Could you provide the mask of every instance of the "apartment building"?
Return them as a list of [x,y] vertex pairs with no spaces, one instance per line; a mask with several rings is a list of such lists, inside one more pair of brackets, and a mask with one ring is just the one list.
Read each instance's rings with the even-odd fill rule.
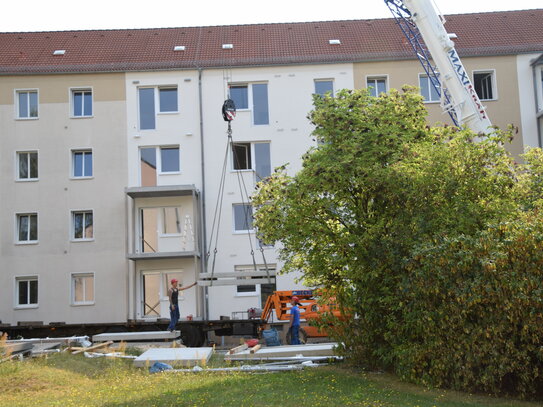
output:
[[[167,282],[175,276],[184,286],[200,280],[200,285],[182,293],[181,318],[217,319],[261,306],[271,290],[303,288],[293,275],[278,275],[281,266],[276,247],[262,246],[253,228],[249,198],[257,182],[285,163],[292,174],[301,168],[301,155],[314,144],[307,115],[312,106],[312,94],[367,87],[375,94],[408,84],[420,86],[432,122],[449,122],[412,51],[392,19],[135,30],[112,30],[0,34],[0,254],[0,321],[10,324],[36,322],[99,323],[168,318]],[[510,123],[519,129],[510,151],[517,156],[528,146],[541,146],[543,85],[541,78],[543,43],[543,10],[532,10],[448,16],[447,29],[457,35],[456,46],[493,123],[503,127]],[[222,102],[229,97],[236,101],[237,115],[231,126],[232,146],[221,113]]]

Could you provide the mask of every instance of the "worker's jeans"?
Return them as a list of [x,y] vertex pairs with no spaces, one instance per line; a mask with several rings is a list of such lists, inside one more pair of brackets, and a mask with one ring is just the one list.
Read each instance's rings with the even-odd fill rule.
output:
[[179,308],[177,304],[173,306],[173,310],[171,306],[170,307],[170,324],[169,322],[168,330],[173,331],[175,328],[178,321],[180,317]]
[[291,345],[297,345],[301,344],[299,340],[299,328],[301,328],[297,325],[293,325],[290,329],[291,337]]

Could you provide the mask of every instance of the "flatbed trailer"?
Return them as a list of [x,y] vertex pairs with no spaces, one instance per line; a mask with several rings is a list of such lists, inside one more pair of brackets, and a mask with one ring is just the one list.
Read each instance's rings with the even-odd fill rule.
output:
[[[168,329],[169,319],[159,319],[155,321],[132,321],[113,323],[85,323],[77,324],[55,323],[44,324],[39,322],[31,322],[18,325],[0,324],[0,332],[8,334],[8,339],[27,338],[47,338],[74,336],[91,336],[103,333],[134,332],[159,331]],[[267,322],[260,319],[222,319],[220,320],[195,320],[179,321],[175,328],[181,331],[181,338],[184,344],[189,347],[201,347],[207,342],[207,332],[213,332],[218,336],[238,336],[258,338],[262,327]]]

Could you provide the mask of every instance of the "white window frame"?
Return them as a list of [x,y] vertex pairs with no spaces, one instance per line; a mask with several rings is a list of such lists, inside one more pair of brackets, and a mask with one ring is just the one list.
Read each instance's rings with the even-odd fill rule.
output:
[[[252,111],[252,105],[253,107],[252,98],[252,90],[251,83],[249,82],[235,82],[231,83],[228,83],[228,89],[233,86],[236,87],[246,87],[247,89],[247,108],[240,108],[236,105],[236,111],[239,112],[243,112],[247,111],[248,112]],[[230,95],[227,96],[230,98]]]
[[[70,95],[69,93],[70,101],[70,118],[79,119],[86,118],[90,118],[94,117],[94,109],[95,105],[94,100],[94,91],[92,87],[88,86],[84,86],[82,87],[72,87],[69,89]],[[83,96],[82,114],[80,115],[75,115],[75,108],[74,93],[78,92],[91,92],[91,105],[92,115],[84,115],[84,98]]]
[[254,161],[254,151],[253,142],[243,142],[239,141],[241,142],[235,142],[232,144],[237,145],[244,145],[248,144],[249,146],[249,153],[251,157],[250,163],[250,168],[240,169],[235,169],[235,163],[234,152],[232,149],[231,164],[231,172],[250,172],[254,171],[255,164]]
[[[39,275],[22,275],[20,276],[14,276],[14,298],[13,305],[14,309],[34,309],[39,307],[39,297],[40,299],[39,290]],[[37,302],[30,304],[19,304],[19,281],[37,281]]]
[[333,98],[336,92],[335,86],[335,82],[333,78],[320,78],[318,79],[314,79],[313,83],[314,87],[314,94],[317,94],[316,89],[316,83],[319,82],[331,82],[332,84],[332,91],[331,95]]
[[[15,96],[14,94],[15,104],[15,120],[35,120],[39,119],[39,113],[40,109],[39,107],[40,103],[39,98],[39,89],[35,88],[31,88],[27,89],[14,89]],[[25,117],[20,117],[19,104],[19,95],[22,93],[30,93],[32,92],[36,92],[37,100],[37,116],[30,116],[30,102],[28,101],[29,116]]]
[[[236,112],[251,112],[251,125],[255,127],[265,126],[269,126],[271,122],[270,114],[269,85],[269,81],[252,81],[250,82],[236,82],[228,83],[228,87],[235,86],[247,86],[247,100],[248,108],[239,109],[236,105]],[[268,124],[255,124],[254,114],[253,85],[267,85],[268,89]]]
[[[154,110],[155,111],[157,115],[161,115],[178,114],[180,111],[180,103],[179,86],[177,85],[158,85],[157,87],[156,85],[157,92],[156,90],[155,101],[156,105],[155,106],[159,108]],[[163,89],[175,89],[177,94],[176,93],[177,101],[177,110],[173,111],[162,111],[161,109],[160,98],[160,90],[162,90]]]
[[475,69],[477,70],[472,70],[472,78],[471,76],[472,83],[475,89],[475,82],[474,80],[475,74],[484,74],[486,73],[491,74],[492,98],[490,99],[486,99],[478,98],[482,101],[493,101],[498,100],[498,91],[496,74],[496,70],[494,69]]
[[[95,170],[94,165],[94,153],[92,148],[76,148],[71,150],[70,151],[70,158],[71,162],[70,173],[70,179],[75,180],[84,180],[93,179]],[[92,175],[89,176],[87,175],[76,176],[75,173],[75,153],[84,153],[84,162],[86,158],[86,153],[91,153]],[[84,170],[85,166],[84,163],[82,169]]]
[[[142,85],[137,87],[136,99],[137,117],[137,127],[139,131],[150,131],[157,130],[158,125],[157,121],[157,117],[161,115],[165,115],[180,114],[180,95],[179,88],[180,88],[178,84],[164,84],[158,85]],[[140,109],[141,111],[140,102],[140,89],[153,89],[153,98],[155,117],[155,127],[152,129],[142,129],[141,124]],[[174,89],[174,87],[177,91],[177,111],[161,111],[160,96],[160,89]]]
[[[246,229],[240,230],[236,230],[235,206],[239,206],[244,205],[252,207],[252,205],[248,203],[233,203],[232,206],[232,233],[236,235],[249,233],[253,234],[255,233],[254,222],[253,222],[252,227],[253,228],[248,230]],[[253,216],[254,214],[254,207],[253,209]]]
[[[433,89],[433,85],[428,74],[424,73],[419,73],[418,76],[418,85],[420,89],[420,93],[419,94],[424,97],[422,93],[422,88],[420,85],[420,81],[423,77],[427,79],[429,88],[430,89]],[[441,98],[438,94],[438,99],[436,100],[423,100],[423,103],[426,104],[440,103],[441,102]],[[432,91],[430,90],[430,96],[432,95]]]
[[[387,74],[372,74],[370,75],[366,75],[365,78],[365,85],[367,90],[370,91],[369,87],[368,86],[368,81],[370,80],[375,80],[373,81],[385,79],[385,93],[388,93],[390,88],[389,87],[389,75]],[[379,97],[379,94],[375,95]]]
[[[162,145],[154,147],[156,148],[155,152],[157,155],[157,159],[156,157],[158,170],[157,173],[159,175],[176,175],[181,174],[181,150],[180,145]],[[178,151],[179,169],[178,171],[163,171],[162,158],[161,150],[164,149],[172,149],[176,147]]]
[[[16,212],[15,215],[15,226],[14,230],[15,234],[15,245],[31,245],[39,243],[39,216],[38,212]],[[19,240],[19,224],[20,224],[19,220],[21,216],[30,216],[32,215],[36,215],[37,240]],[[28,233],[29,235],[29,230]]]
[[[245,292],[237,292],[238,286],[236,285],[235,297],[261,297],[261,284],[254,284],[256,290]],[[242,272],[244,271],[251,272],[255,271],[254,265],[235,265],[234,268],[235,272]],[[266,265],[257,265],[257,270],[265,273],[266,269]],[[268,271],[276,271],[276,266],[277,265],[273,264],[268,266]],[[237,279],[242,279],[246,278],[250,279],[252,277],[237,277]]]
[[[24,150],[20,151],[16,151],[15,154],[15,180],[19,182],[34,182],[39,180],[39,172],[40,174],[39,165],[39,151],[37,150]],[[30,177],[26,178],[20,178],[20,170],[19,172],[20,166],[21,154],[30,154],[32,153],[36,153],[38,158],[38,176],[35,178]],[[29,176],[30,174],[30,165],[29,166]],[[29,157],[28,159],[27,157],[27,161],[29,161]],[[27,163],[30,164],[29,162]]]
[[[71,304],[73,306],[84,306],[95,305],[96,290],[95,277],[95,272],[74,272],[70,274],[70,282]],[[79,277],[92,277],[93,293],[93,297],[92,301],[85,300],[81,301],[77,301],[75,297],[76,292],[75,287],[75,279]],[[85,289],[82,290],[85,292]]]
[[[70,242],[90,242],[95,240],[95,218],[93,209],[71,209],[70,212]],[[85,214],[84,219],[88,213],[92,213],[92,229],[93,233],[91,238],[84,237],[84,222],[83,225],[83,237],[79,238],[75,238],[75,215],[81,213]]]
[[[139,146],[138,151],[138,162],[141,163],[141,149],[155,149],[156,171],[156,175],[166,175],[164,176],[173,175],[178,175],[182,174],[182,164],[181,149],[180,145],[159,145]],[[164,172],[162,169],[162,158],[161,149],[167,149],[178,148],[179,170],[177,171],[168,171]],[[141,180],[141,164],[139,167],[140,178]]]
[[250,168],[244,169],[234,169],[234,153],[232,150],[231,161],[231,166],[230,171],[234,173],[235,172],[256,172],[256,161],[255,144],[269,144],[270,148],[270,165],[271,163],[271,141],[265,140],[260,141],[240,141],[232,143],[237,145],[244,144],[249,144],[251,158],[250,163]]

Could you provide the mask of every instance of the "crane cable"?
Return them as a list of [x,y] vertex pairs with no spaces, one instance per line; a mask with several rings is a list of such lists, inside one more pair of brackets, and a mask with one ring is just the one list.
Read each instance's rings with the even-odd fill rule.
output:
[[[226,149],[224,157],[220,182],[217,197],[213,220],[209,247],[213,246],[213,239],[215,244],[213,252],[210,286],[213,285],[213,281],[216,262],[219,228],[222,215],[222,210],[229,150],[231,149],[232,154],[236,161],[236,167],[239,167],[239,158],[234,149],[235,144],[232,137],[232,133],[231,122],[235,116],[236,112],[234,103],[231,99],[227,99],[223,105],[222,111],[224,120],[228,122],[227,139]],[[239,171],[236,171],[243,206],[245,209],[245,219],[247,223],[249,217],[249,205],[244,203],[250,201],[245,182]],[[254,270],[258,272],[250,231],[247,224],[247,234],[251,249],[251,254]],[[268,281],[271,284],[271,279],[268,266],[262,245],[260,245],[260,250],[265,268]],[[210,256],[209,250],[206,254],[206,262]]]
[[[249,219],[249,210],[250,206],[249,203],[250,199],[244,179],[240,171],[237,171],[237,178],[241,196],[242,204],[245,209],[245,220]],[[249,228],[247,223],[247,234],[250,245],[251,250],[251,254],[253,262],[254,271],[257,272],[258,270],[254,253],[253,244]],[[263,260],[265,268],[268,281],[269,285],[271,282],[269,270],[262,246],[260,244],[260,250]],[[238,169],[240,167],[239,158],[237,154],[235,154],[234,147],[234,143],[230,132],[229,137],[229,142],[232,148],[232,153],[235,158]],[[245,200],[244,195],[247,199],[247,205],[245,204]]]
[[[222,206],[224,195],[224,188],[225,184],[226,170],[228,159],[228,152],[229,146],[227,142],[223,164],[222,171],[216,203],[213,220],[211,233],[210,234],[210,243],[208,247],[211,247],[213,244],[213,240],[215,240],[215,244],[213,252],[213,256],[211,276],[211,284],[212,286],[216,259],[219,230],[219,227],[222,214]],[[210,256],[209,250],[206,254],[206,263]]]

